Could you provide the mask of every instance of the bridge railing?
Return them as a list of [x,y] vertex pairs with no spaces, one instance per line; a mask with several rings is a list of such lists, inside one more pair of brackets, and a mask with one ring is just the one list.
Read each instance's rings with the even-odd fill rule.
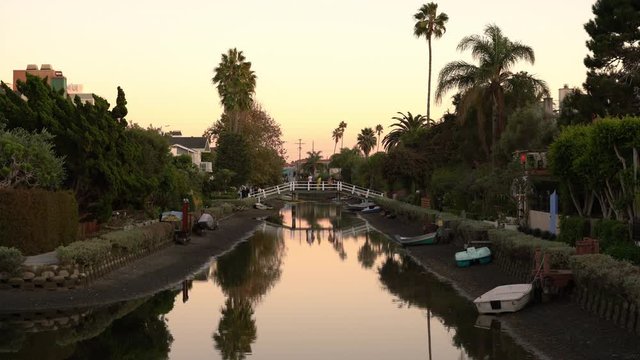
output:
[[326,192],[338,192],[345,193],[367,198],[384,197],[384,193],[350,184],[342,182],[316,182],[292,181],[267,188],[254,191],[249,194],[249,197],[253,197],[259,200],[267,198],[281,194],[299,191]]

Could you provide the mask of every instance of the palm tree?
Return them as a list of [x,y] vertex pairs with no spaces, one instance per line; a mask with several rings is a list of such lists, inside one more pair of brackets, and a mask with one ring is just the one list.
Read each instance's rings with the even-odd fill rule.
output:
[[[495,144],[505,126],[505,92],[514,82],[526,83],[537,89],[540,94],[548,94],[548,88],[545,82],[537,79],[527,74],[521,74],[516,79],[510,70],[512,66],[520,60],[524,60],[532,64],[535,62],[535,56],[532,48],[523,44],[509,40],[495,24],[485,26],[484,35],[473,35],[463,38],[458,45],[458,50],[463,51],[470,48],[474,59],[480,61],[478,66],[462,61],[449,62],[440,72],[436,92],[436,101],[440,102],[444,94],[453,89],[457,89],[462,95],[458,116],[463,120],[471,107],[476,110],[479,132],[481,132],[480,140],[486,154],[489,155],[489,149],[484,138],[484,114],[490,111],[492,116],[492,145]],[[485,109],[486,104],[491,104],[491,109]]]
[[376,139],[375,134],[373,129],[371,127],[362,129],[360,134],[358,134],[357,139],[357,146],[361,149],[367,159],[370,152],[376,143]]
[[321,159],[321,151],[311,151],[307,152],[308,157],[304,166],[306,169],[310,169],[312,175],[315,175],[316,171],[317,168]]
[[429,53],[428,86],[427,113],[426,112],[427,123],[431,122],[430,113],[431,74],[432,70],[432,46],[431,41],[432,37],[436,39],[441,38],[446,31],[445,25],[448,20],[448,15],[444,13],[437,14],[437,9],[438,5],[432,2],[427,4],[422,5],[418,12],[414,15],[414,19],[418,21],[414,24],[414,35],[419,38],[424,36],[428,43]]
[[375,129],[377,136],[377,148],[376,152],[379,152],[379,147],[380,143],[381,135],[383,131],[384,130],[382,125],[380,124],[378,124],[375,128]]
[[389,126],[394,129],[386,135],[382,141],[383,146],[387,151],[392,148],[398,146],[401,142],[401,138],[405,135],[416,132],[425,127],[426,118],[418,113],[415,117],[408,111],[406,115],[401,112],[397,112],[402,116],[400,117],[396,116],[391,118],[398,121],[397,122]]
[[343,143],[344,133],[347,126],[347,123],[343,121],[341,121],[338,127],[340,129],[341,147],[342,148],[344,148]]
[[228,50],[228,54],[222,54],[220,64],[214,70],[215,75],[212,79],[212,83],[216,86],[225,112],[233,117],[234,128],[237,128],[237,122],[238,112],[250,110],[253,100],[253,94],[255,93],[256,79],[256,75],[251,69],[251,62],[248,62],[242,52],[234,48]]
[[332,139],[335,141],[333,154],[335,154],[338,141],[341,139],[342,135],[340,129],[341,128],[337,128],[333,130],[332,135]]

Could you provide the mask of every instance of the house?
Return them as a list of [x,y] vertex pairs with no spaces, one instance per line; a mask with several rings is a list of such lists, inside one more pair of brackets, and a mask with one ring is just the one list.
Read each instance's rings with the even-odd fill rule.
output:
[[173,156],[188,155],[191,157],[193,163],[201,170],[207,172],[211,172],[213,171],[211,162],[202,162],[202,153],[211,152],[209,139],[205,137],[194,137],[172,136],[170,140],[170,151]]

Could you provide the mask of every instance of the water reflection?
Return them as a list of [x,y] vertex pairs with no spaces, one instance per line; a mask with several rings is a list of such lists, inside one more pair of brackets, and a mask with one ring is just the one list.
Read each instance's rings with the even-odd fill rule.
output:
[[336,206],[319,206],[300,204],[282,212],[285,218],[296,219],[296,224],[320,228],[293,230],[265,226],[246,241],[170,291],[162,292],[153,297],[85,311],[63,320],[26,321],[0,318],[0,359],[244,359],[250,357],[265,359],[301,358],[306,359],[378,359],[382,358],[477,359],[528,359],[533,357],[521,348],[489,319],[477,319],[477,312],[469,301],[457,295],[454,289],[427,273],[384,235],[374,232],[358,218],[349,213],[341,214]]
[[219,258],[213,273],[213,278],[227,296],[224,306],[221,310],[221,318],[216,331],[213,335],[216,349],[220,351],[223,359],[244,359],[246,355],[251,353],[251,344],[257,339],[257,332],[253,308],[268,291],[276,284],[280,277],[282,261],[285,247],[282,236],[265,231],[261,231],[254,234],[250,241],[241,244],[233,251]]
[[0,359],[52,359],[158,359],[167,358],[173,340],[163,316],[172,310],[177,291],[164,291],[151,298],[145,298],[71,314],[46,315],[42,314],[25,314],[21,320],[6,320],[0,323]]

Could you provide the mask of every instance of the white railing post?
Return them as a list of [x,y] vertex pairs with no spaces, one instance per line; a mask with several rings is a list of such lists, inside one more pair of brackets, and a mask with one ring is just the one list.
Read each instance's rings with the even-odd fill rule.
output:
[[368,198],[369,197],[370,189],[367,189],[366,197]]

